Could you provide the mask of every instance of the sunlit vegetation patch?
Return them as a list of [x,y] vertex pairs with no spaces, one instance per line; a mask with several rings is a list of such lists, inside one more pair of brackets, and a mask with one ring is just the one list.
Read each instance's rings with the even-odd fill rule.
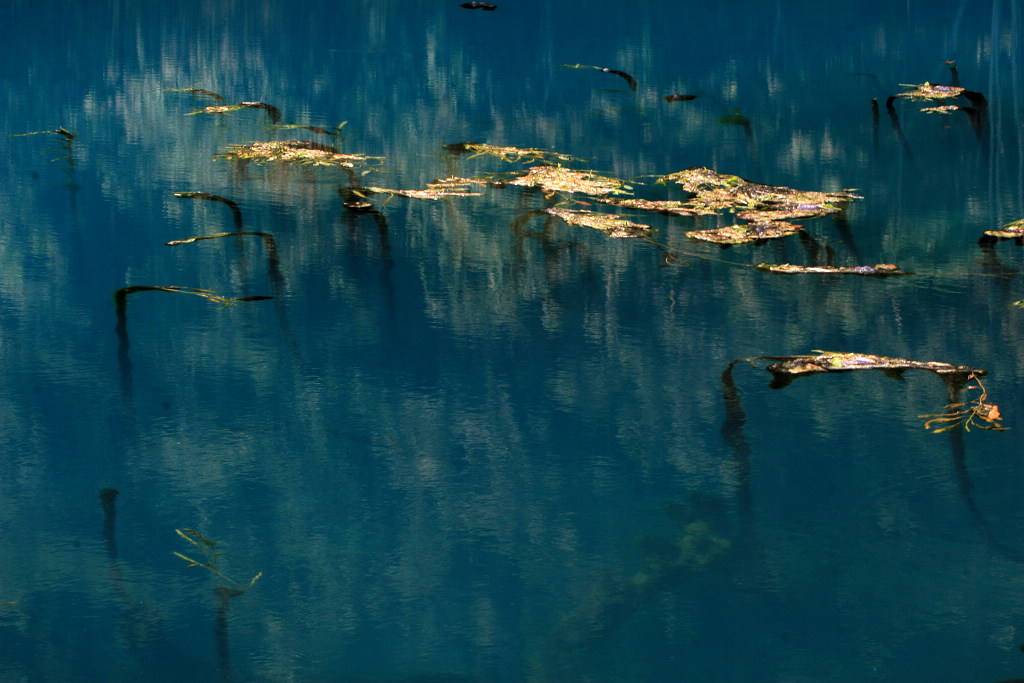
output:
[[894,97],[905,99],[912,102],[929,101],[933,101],[953,98],[961,96],[965,92],[965,88],[956,86],[950,86],[933,84],[926,82],[920,85],[912,84],[900,84],[901,87],[908,88],[912,90],[896,94]]
[[844,267],[832,266],[805,266],[789,264],[778,264],[760,263],[754,267],[768,272],[789,274],[800,273],[858,275],[862,276],[883,278],[892,276],[913,274],[902,270],[893,264],[882,264]]
[[946,413],[922,415],[918,417],[926,420],[924,427],[934,433],[941,433],[961,426],[968,432],[972,426],[987,430],[1002,431],[1009,429],[999,424],[1002,417],[997,405],[986,402],[988,395],[986,390],[977,376],[973,373],[967,378],[977,383],[966,388],[969,392],[975,390],[979,392],[976,398],[966,402],[956,402],[948,404],[944,407]]
[[601,203],[608,204],[634,210],[642,210],[671,215],[680,215],[689,216],[705,214],[715,212],[703,211],[694,208],[685,202],[677,200],[651,200],[636,198],[610,197],[603,197],[598,199]]
[[613,238],[646,238],[652,235],[652,228],[647,225],[631,221],[622,217],[585,210],[577,210],[554,208],[543,209],[545,213],[556,216],[570,225],[589,228],[600,231]]
[[801,226],[791,223],[780,221],[767,221],[763,222],[731,225],[713,229],[686,231],[686,236],[696,240],[726,245],[736,245],[789,236],[802,230]]
[[383,161],[383,157],[376,157],[359,154],[342,153],[335,147],[310,141],[268,141],[229,145],[225,151],[214,156],[216,158],[249,161],[259,164],[270,162],[279,162],[318,166],[329,166],[354,168],[366,165],[371,162]]
[[481,192],[471,190],[472,185],[481,186],[488,184],[483,180],[471,178],[451,177],[443,179],[439,179],[427,184],[427,189],[407,190],[372,187],[359,188],[369,193],[378,193],[424,200],[435,200],[445,197],[457,197],[480,196]]
[[990,230],[987,230],[983,233],[988,236],[1003,239],[1024,238],[1024,218],[1005,224],[1002,228]]
[[695,195],[684,204],[699,213],[717,213],[724,210],[737,211],[740,218],[759,221],[794,219],[818,217],[837,212],[846,204],[862,197],[849,191],[829,192],[795,190],[788,187],[754,183],[734,175],[722,174],[705,167],[696,167],[660,177],[657,182],[661,183],[674,182]]
[[934,106],[921,108],[920,111],[926,113],[934,113],[947,115],[963,109],[960,105],[940,105],[938,106]]
[[485,155],[494,157],[509,163],[523,162],[528,163],[549,162],[560,163],[574,161],[574,157],[569,155],[556,152],[532,148],[523,148],[471,142],[444,144],[444,150],[450,154],[457,155],[469,154],[469,159]]
[[632,189],[621,180],[599,175],[589,171],[580,171],[562,167],[550,166],[534,166],[527,170],[526,174],[512,179],[509,183],[517,186],[538,187],[549,193],[555,192],[578,193],[593,196],[627,192]]

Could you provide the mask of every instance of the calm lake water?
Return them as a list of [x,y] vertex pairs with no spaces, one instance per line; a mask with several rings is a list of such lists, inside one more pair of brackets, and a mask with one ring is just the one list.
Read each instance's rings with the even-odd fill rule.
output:
[[[0,231],[0,681],[995,681],[1024,675],[1024,308],[1024,250],[1014,239],[979,245],[983,232],[1024,217],[1024,117],[1020,3],[1005,1],[643,3],[499,0],[495,12],[448,2],[117,1],[7,0],[0,9],[3,45]],[[574,157],[546,162],[621,180],[620,191],[648,200],[686,200],[687,191],[658,177],[699,165],[768,185],[858,194],[840,214],[799,220],[804,234],[723,249],[685,234],[738,222],[733,215],[679,216],[619,208],[583,194],[509,184],[543,160],[460,153],[465,142],[539,149]],[[941,376],[929,371],[824,373],[775,389],[764,357],[809,354],[820,349],[980,367],[1007,431],[928,432],[920,415],[941,413],[951,400]],[[351,169],[216,157],[240,143],[307,140],[371,158]],[[942,114],[895,94],[927,82],[983,93],[988,106]],[[552,207],[620,214],[656,232],[622,239],[536,211]],[[915,274],[889,278],[763,272],[758,263],[851,266],[890,263]],[[489,180],[468,186],[473,195],[420,200],[364,188],[418,189],[447,176]],[[217,542],[211,558],[175,530],[191,529]],[[166,246],[166,242],[235,231],[258,233]],[[231,113],[200,113],[206,106],[263,102]],[[364,196],[375,208],[359,213],[342,205]]]

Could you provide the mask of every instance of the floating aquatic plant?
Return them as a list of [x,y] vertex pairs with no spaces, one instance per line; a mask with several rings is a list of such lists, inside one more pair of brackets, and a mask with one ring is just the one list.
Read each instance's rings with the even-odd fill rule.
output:
[[295,124],[276,124],[276,127],[285,130],[306,130],[311,132],[329,136],[332,140],[337,141],[342,128],[348,123],[345,121],[334,127],[325,127],[309,125]]
[[776,361],[765,368],[778,377],[794,377],[823,372],[841,372],[861,370],[882,370],[890,374],[898,375],[909,369],[917,369],[931,371],[941,376],[980,377],[988,373],[984,369],[933,361],[918,361],[867,354],[844,352],[833,352],[815,351],[813,355],[800,355],[780,357],[762,357],[763,359]]
[[613,238],[639,238],[650,237],[653,231],[650,226],[634,222],[619,216],[612,215],[585,210],[577,210],[554,208],[548,208],[543,210],[547,214],[556,216],[570,225],[584,227],[600,231]]
[[633,189],[620,180],[603,176],[592,172],[575,170],[558,166],[535,166],[528,169],[526,174],[509,181],[511,185],[540,187],[547,192],[566,192],[597,196],[623,192]]
[[319,166],[333,166],[351,168],[359,167],[373,161],[381,161],[384,157],[373,157],[361,154],[350,154],[342,153],[335,147],[310,141],[270,141],[229,145],[225,151],[214,156],[216,158],[251,161],[255,163],[280,162]]
[[963,87],[932,84],[928,82],[919,85],[913,84],[900,84],[901,87],[907,88],[911,88],[911,90],[894,95],[893,97],[905,99],[916,102],[921,101],[933,101],[953,98],[961,96],[965,91]]
[[[922,361],[847,352],[827,352],[815,350],[814,355],[770,356],[736,359],[729,364],[726,372],[731,373],[732,366],[745,361],[752,365],[759,360],[774,361],[765,367],[773,376],[772,388],[784,388],[795,378],[812,374],[873,370],[880,370],[888,376],[900,379],[906,370],[923,370],[932,372],[939,376],[946,385],[950,403],[944,407],[945,413],[918,416],[927,420],[924,426],[936,432],[946,431],[962,424],[968,432],[971,426],[1000,431],[1006,429],[998,423],[1002,418],[997,405],[986,402],[988,396],[979,379],[987,374],[986,369],[935,361]],[[967,402],[958,402],[955,398],[970,381],[978,382],[976,386],[966,386],[981,391],[977,399]]]
[[212,105],[196,111],[189,112],[189,115],[206,114],[227,114],[246,109],[259,109],[264,110],[272,123],[279,124],[282,118],[280,110],[276,107],[262,102],[241,102],[241,103],[226,105]]
[[686,236],[696,240],[709,242],[724,245],[736,245],[789,236],[802,230],[801,226],[791,223],[780,221],[766,221],[732,225],[711,229],[687,231]]
[[576,65],[563,64],[561,68],[578,69],[591,69],[607,73],[613,74],[625,79],[632,91],[636,92],[638,85],[634,77],[627,73],[619,70],[604,67],[587,65],[575,64]]
[[847,274],[881,278],[900,275],[908,275],[913,273],[901,270],[895,264],[877,264],[873,266],[857,266],[847,267],[825,266],[804,266],[788,264],[779,264],[759,263],[755,267],[762,270],[775,273],[805,273],[828,274]]
[[693,207],[686,202],[677,200],[651,200],[636,198],[612,197],[601,197],[596,200],[607,205],[608,204],[634,210],[643,210],[670,215],[681,215],[690,216],[713,212],[702,211]]
[[961,426],[968,432],[972,426],[987,430],[1002,431],[1009,429],[999,424],[1002,417],[997,405],[986,402],[988,395],[980,379],[972,372],[967,378],[978,383],[965,388],[969,390],[979,390],[979,395],[971,401],[950,403],[945,406],[946,413],[938,414],[918,415],[918,417],[926,420],[924,427],[934,433],[941,433]]
[[[273,297],[265,296],[225,297],[212,290],[177,286],[141,286],[135,285],[122,288],[116,291],[114,296],[119,318],[124,316],[126,308],[126,299],[128,295],[143,291],[162,291],[195,295],[216,303],[220,303],[224,307],[240,302],[258,301],[271,299]],[[234,235],[238,233],[226,233]]]
[[444,144],[443,149],[448,153],[454,155],[470,154],[469,159],[484,155],[495,157],[509,163],[517,163],[521,161],[526,163],[549,162],[559,163],[575,161],[574,157],[562,153],[532,148],[522,148],[510,146],[502,146],[471,142]]
[[983,233],[988,236],[1003,239],[1024,238],[1024,219],[1019,219],[1006,224],[1002,228],[990,230],[987,230]]
[[222,600],[242,594],[252,587],[262,575],[262,571],[258,573],[244,586],[223,574],[220,565],[221,553],[217,552],[217,542],[207,538],[201,533],[194,529],[175,529],[176,533],[203,553],[203,560],[197,560],[176,551],[173,554],[189,563],[188,567],[202,567],[212,572],[218,577],[219,584],[216,590]]
[[400,190],[376,187],[368,187],[351,190],[361,196],[360,191],[371,193],[380,193],[417,199],[436,200],[445,197],[481,196],[481,192],[471,191],[470,187],[474,185],[487,185],[486,181],[472,178],[450,177],[443,179],[439,179],[427,184],[427,188],[419,190]]

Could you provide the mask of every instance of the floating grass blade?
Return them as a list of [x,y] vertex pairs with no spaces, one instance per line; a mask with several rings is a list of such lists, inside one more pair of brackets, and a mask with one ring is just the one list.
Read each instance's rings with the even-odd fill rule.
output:
[[268,296],[225,297],[212,290],[177,286],[137,286],[124,287],[116,291],[114,295],[119,315],[123,317],[126,306],[126,299],[128,295],[143,291],[162,291],[175,293],[190,294],[201,297],[213,302],[221,304],[226,307],[238,302],[244,302],[266,300],[273,298]]
[[216,101],[219,102],[223,101],[223,97],[217,93],[209,90],[195,87],[190,87],[188,88],[170,88],[165,90],[168,92],[181,92],[196,95],[201,95],[210,97]]
[[574,64],[576,65],[563,64],[561,68],[580,69],[594,69],[606,73],[610,73],[618,76],[626,80],[633,93],[637,91],[638,86],[637,82],[633,76],[623,71],[604,67],[588,65]]

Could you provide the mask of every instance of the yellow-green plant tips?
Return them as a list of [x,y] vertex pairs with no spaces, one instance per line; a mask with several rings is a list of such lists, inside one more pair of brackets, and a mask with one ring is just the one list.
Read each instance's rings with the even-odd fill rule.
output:
[[789,236],[802,230],[801,226],[781,221],[769,221],[757,223],[739,224],[704,230],[686,231],[686,236],[696,240],[725,245],[736,245]]
[[923,426],[934,433],[941,433],[961,426],[968,432],[972,425],[982,429],[1000,431],[1008,429],[1000,424],[1002,417],[998,406],[987,402],[988,393],[977,376],[973,372],[967,377],[978,384],[969,386],[966,390],[976,390],[980,393],[975,399],[965,402],[958,402],[947,404],[944,408],[947,412],[940,414],[921,415],[917,417],[927,420]]
[[189,563],[188,567],[196,566],[206,568],[217,576],[220,584],[218,593],[222,598],[240,595],[253,586],[262,575],[262,571],[258,573],[244,586],[224,575],[220,567],[219,560],[223,555],[216,550],[218,542],[209,539],[195,529],[174,529],[177,534],[203,553],[204,560],[197,560],[176,551],[173,554]]
[[361,154],[344,154],[332,146],[310,141],[268,141],[229,145],[225,151],[215,156],[215,158],[250,161],[259,164],[274,162],[321,166],[331,166],[351,168],[363,166],[370,162],[381,161],[383,157],[373,157]]
[[600,231],[613,238],[643,238],[650,237],[653,231],[650,226],[628,220],[619,216],[584,210],[576,210],[553,208],[543,209],[545,213],[558,217],[570,225],[584,227]]
[[547,192],[557,192],[576,193],[594,196],[606,195],[630,190],[621,180],[603,176],[587,171],[581,171],[557,166],[535,166],[528,169],[526,174],[509,181],[511,185],[540,187]]
[[783,273],[787,274],[802,273],[825,274],[856,275],[881,278],[893,276],[913,274],[902,270],[893,264],[877,264],[873,266],[850,266],[846,267],[828,266],[805,266],[789,264],[777,264],[761,263],[754,266],[759,269],[774,273]]
[[455,155],[470,154],[469,159],[484,155],[494,157],[509,163],[516,163],[522,161],[527,163],[548,162],[569,162],[575,160],[572,156],[556,152],[533,148],[522,148],[510,146],[502,146],[471,142],[446,144],[443,149],[450,154]]

